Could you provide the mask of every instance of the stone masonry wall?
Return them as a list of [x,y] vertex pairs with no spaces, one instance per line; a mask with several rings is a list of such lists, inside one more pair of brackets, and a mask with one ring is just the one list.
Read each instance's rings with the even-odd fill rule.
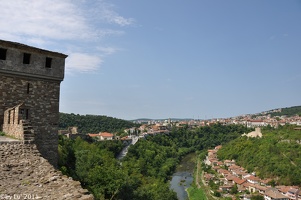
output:
[[6,109],[10,108],[22,103],[24,108],[28,109],[28,117],[35,133],[35,142],[39,151],[43,157],[47,158],[49,162],[55,166],[57,165],[58,134],[59,106],[60,81],[53,81],[47,80],[6,75],[0,73],[0,78],[1,82],[0,87],[0,104],[0,123],[3,122],[3,114]]
[[4,132],[8,135],[12,136],[15,138],[22,140],[24,139],[23,127],[22,122],[19,118],[19,114],[20,110],[19,109],[21,105],[21,104],[17,106],[4,111],[4,117],[3,132]]
[[[0,60],[0,70],[4,70],[10,72],[19,73],[24,75],[37,76],[45,77],[59,80],[63,80],[64,77],[65,59],[67,56],[62,54],[40,49],[17,43],[0,40],[0,48],[4,48],[8,50],[7,51],[6,60]],[[23,53],[27,53],[31,54],[30,59],[30,63],[26,64],[23,64]],[[45,67],[46,57],[52,58],[52,68],[47,68]]]
[[14,143],[0,143],[0,199],[28,199],[71,200],[77,199],[82,200],[94,200],[93,196],[85,189],[81,188],[80,182],[73,180],[64,175],[62,175],[60,171],[55,170],[51,164],[47,160],[42,157],[34,144],[23,144],[19,141]]

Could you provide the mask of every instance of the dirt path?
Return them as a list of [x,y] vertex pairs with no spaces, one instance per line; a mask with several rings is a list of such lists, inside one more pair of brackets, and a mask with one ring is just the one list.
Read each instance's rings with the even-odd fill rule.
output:
[[200,166],[200,162],[198,158],[197,162],[197,166],[196,177],[195,181],[198,189],[200,189],[201,185],[200,187],[199,180]]
[[[204,179],[203,172],[201,170],[201,164],[199,159],[198,158],[197,165],[197,169],[195,181],[198,189],[202,188],[201,189],[205,192],[207,198],[205,199],[210,200],[214,199],[216,200],[220,198],[216,197],[215,197],[211,194],[210,189],[211,188],[207,187]],[[201,185],[200,186],[200,181],[203,184]]]
[[283,156],[290,160],[291,164],[295,166],[297,166],[288,156],[283,153],[282,154]]

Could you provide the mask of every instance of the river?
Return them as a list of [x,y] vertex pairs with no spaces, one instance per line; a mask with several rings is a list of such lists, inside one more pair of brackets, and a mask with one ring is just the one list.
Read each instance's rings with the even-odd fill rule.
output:
[[176,192],[179,200],[186,200],[188,199],[188,195],[186,191],[187,188],[189,188],[193,181],[193,173],[195,166],[196,153],[191,153],[185,156],[177,167],[176,172],[174,173],[170,182],[170,188]]

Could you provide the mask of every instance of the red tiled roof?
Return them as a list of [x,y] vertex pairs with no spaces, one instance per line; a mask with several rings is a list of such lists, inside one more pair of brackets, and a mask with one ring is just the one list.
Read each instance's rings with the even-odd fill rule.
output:
[[261,179],[252,175],[246,178],[249,180],[256,181],[262,180]]
[[252,185],[254,185],[248,182],[246,182],[244,183],[243,184],[244,187],[248,187]]
[[232,175],[227,175],[229,176],[225,177],[228,181],[231,181],[236,177]]
[[237,165],[234,164],[229,167],[227,168],[230,169],[240,169],[241,167]]
[[240,185],[246,182],[246,180],[235,177],[233,180],[236,184]]
[[106,132],[104,132],[100,134],[100,136],[105,137],[113,137],[113,134]]
[[101,135],[98,134],[87,134],[91,137],[97,137]]
[[283,195],[275,188],[269,188],[265,193],[265,195],[273,198],[274,199],[288,199],[288,197]]

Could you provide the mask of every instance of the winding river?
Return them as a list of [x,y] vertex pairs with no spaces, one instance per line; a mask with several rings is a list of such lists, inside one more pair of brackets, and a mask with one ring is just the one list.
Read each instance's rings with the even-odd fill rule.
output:
[[196,155],[195,153],[190,153],[183,158],[181,162],[178,166],[175,173],[174,173],[170,182],[170,189],[174,190],[177,194],[178,199],[181,200],[186,200],[188,199],[188,195],[186,191],[187,188],[189,188],[193,181],[193,171],[195,167],[195,163]]

